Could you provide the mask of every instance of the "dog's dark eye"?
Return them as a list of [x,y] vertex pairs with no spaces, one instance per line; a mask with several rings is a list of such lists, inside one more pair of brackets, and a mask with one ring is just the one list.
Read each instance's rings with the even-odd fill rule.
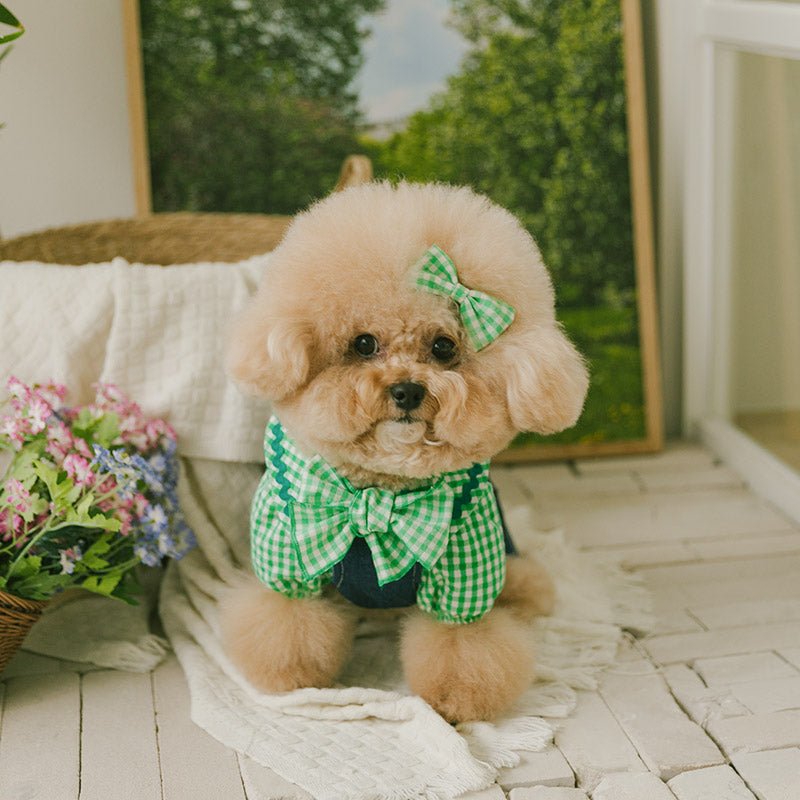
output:
[[372,334],[359,334],[353,341],[353,348],[357,355],[363,358],[369,358],[375,355],[378,351],[378,341]]
[[448,337],[440,336],[435,339],[431,348],[431,352],[436,359],[444,362],[452,360],[456,353],[456,343]]

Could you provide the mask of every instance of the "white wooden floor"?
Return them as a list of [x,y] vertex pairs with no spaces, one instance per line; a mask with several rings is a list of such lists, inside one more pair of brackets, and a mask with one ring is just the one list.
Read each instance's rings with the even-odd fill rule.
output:
[[[560,730],[550,750],[528,754],[519,766],[504,771],[497,786],[470,796],[470,800],[714,800],[800,800],[800,528],[745,488],[737,477],[699,447],[677,443],[658,456],[532,466],[497,467],[493,472],[506,505],[528,502],[535,508],[538,527],[561,526],[574,543],[611,554],[643,575],[654,596],[658,622],[653,636],[625,646],[619,665],[605,676],[599,692],[582,694],[576,713]],[[190,723],[187,689],[178,664],[171,658],[148,676],[109,671],[82,672],[73,665],[21,653],[9,666],[0,686],[0,800],[151,800],[252,800],[309,797],[268,771],[226,749]]]

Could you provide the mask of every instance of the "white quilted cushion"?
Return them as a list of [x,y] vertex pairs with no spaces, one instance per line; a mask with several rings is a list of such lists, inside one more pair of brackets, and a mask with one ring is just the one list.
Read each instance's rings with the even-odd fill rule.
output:
[[255,289],[269,259],[265,255],[234,264],[202,263],[168,267],[132,265],[119,258],[110,263],[75,267],[26,262],[0,262],[3,289],[0,296],[0,380],[12,374],[27,382],[54,380],[68,385],[70,403],[88,402],[93,395],[90,383],[99,380],[115,383],[149,415],[165,417],[177,430],[181,455],[235,461],[261,461],[263,432],[269,412],[266,404],[243,397],[225,375],[223,359],[225,335],[230,319]]
[[70,387],[70,402],[88,403],[93,397],[92,382],[99,380],[104,360],[114,309],[113,276],[108,264],[89,265],[79,268],[29,262],[0,262],[0,396],[4,395],[5,382],[10,374],[27,383],[42,382],[52,379]]

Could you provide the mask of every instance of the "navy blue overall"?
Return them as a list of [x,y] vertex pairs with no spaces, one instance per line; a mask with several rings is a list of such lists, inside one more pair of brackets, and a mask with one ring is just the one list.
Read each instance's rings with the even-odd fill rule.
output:
[[[422,566],[418,563],[399,579],[379,586],[369,546],[363,537],[357,535],[342,561],[333,567],[332,583],[347,600],[360,607],[375,609],[386,609],[406,607],[414,605],[422,574]],[[506,555],[513,556],[517,553],[506,525],[496,488],[493,486],[503,530]]]

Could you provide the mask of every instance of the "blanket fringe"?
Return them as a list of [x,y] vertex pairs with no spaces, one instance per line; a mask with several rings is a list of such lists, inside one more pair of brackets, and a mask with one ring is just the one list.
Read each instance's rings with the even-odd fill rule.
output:
[[538,717],[504,719],[493,723],[481,722],[463,723],[457,727],[458,732],[464,737],[472,754],[475,758],[496,768],[514,766],[520,762],[520,751],[541,751],[552,741],[554,729],[547,721]]

